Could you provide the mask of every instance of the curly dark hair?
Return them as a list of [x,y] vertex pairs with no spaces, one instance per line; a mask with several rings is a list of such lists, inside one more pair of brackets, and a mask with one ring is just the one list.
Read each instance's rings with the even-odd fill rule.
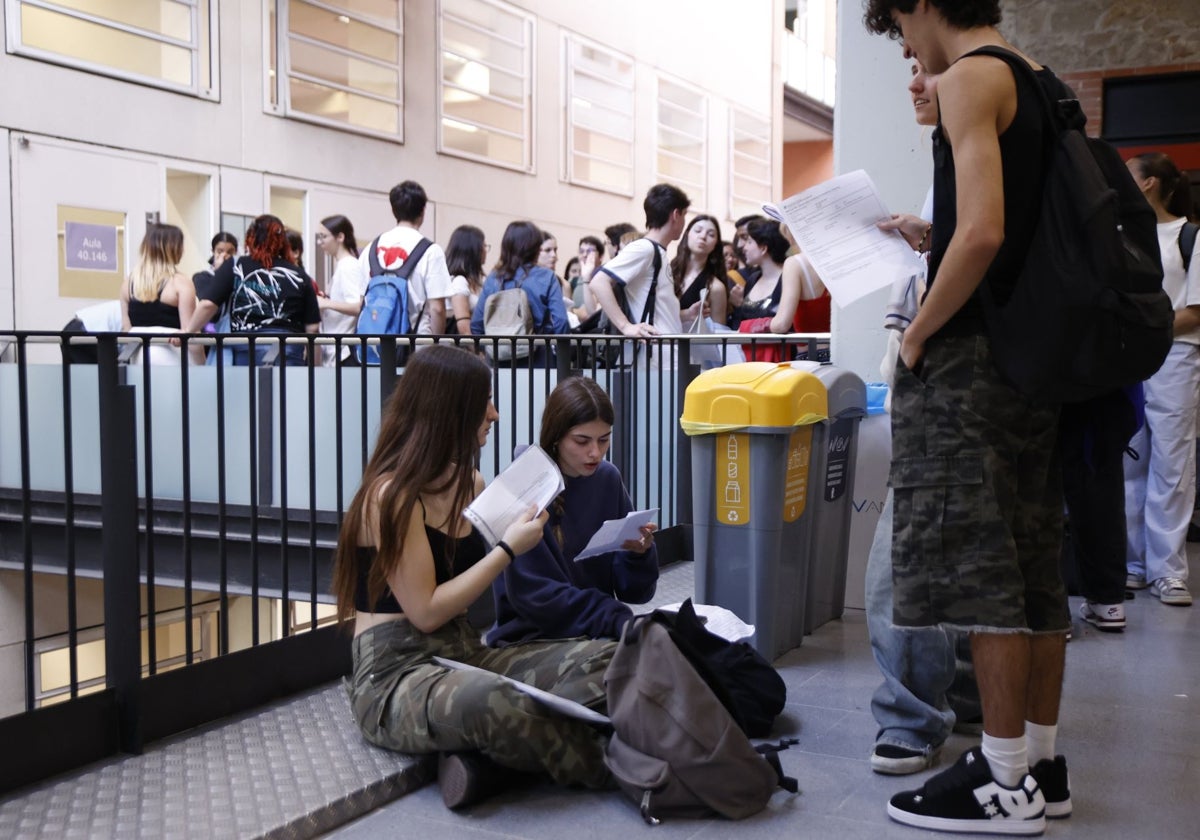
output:
[[[1001,20],[1000,0],[929,0],[949,25],[957,29],[965,30],[985,26],[997,26]],[[891,16],[896,11],[906,14],[912,13],[919,0],[866,0],[863,21],[867,30],[876,34],[885,34],[898,41],[903,35]]]

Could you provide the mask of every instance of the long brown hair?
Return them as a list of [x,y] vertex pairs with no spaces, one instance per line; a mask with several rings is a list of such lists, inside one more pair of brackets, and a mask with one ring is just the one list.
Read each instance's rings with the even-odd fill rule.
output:
[[705,288],[710,289],[715,282],[728,286],[728,278],[724,263],[723,247],[725,243],[722,238],[720,223],[715,217],[705,214],[699,214],[692,219],[683,232],[676,250],[676,255],[671,263],[674,287],[677,297],[682,297],[684,290],[683,285],[684,279],[690,266],[691,253],[689,238],[692,228],[701,221],[709,222],[715,229],[717,238],[714,247],[707,257],[698,278],[705,278]]
[[[608,395],[601,386],[591,379],[579,376],[573,376],[560,382],[548,397],[542,416],[539,439],[540,447],[557,461],[558,457],[558,444],[574,427],[597,420],[613,426],[615,415],[613,405]],[[562,523],[564,511],[563,497],[560,493],[551,506],[554,521],[553,534],[561,548],[563,544]]]
[[140,302],[151,302],[157,300],[164,286],[178,271],[178,264],[182,259],[184,248],[184,237],[181,228],[170,224],[154,224],[149,227],[141,243],[139,261],[133,274],[131,296]]
[[367,578],[368,603],[376,604],[387,588],[387,579],[400,564],[409,521],[422,493],[438,494],[452,491],[446,556],[453,556],[455,526],[474,492],[474,471],[480,448],[478,434],[487,412],[491,378],[488,366],[470,352],[447,345],[433,345],[412,355],[395,390],[383,408],[378,438],[359,487],[342,523],[331,586],[337,599],[339,621],[353,613],[358,582],[357,550],[367,508],[377,502],[379,544]]

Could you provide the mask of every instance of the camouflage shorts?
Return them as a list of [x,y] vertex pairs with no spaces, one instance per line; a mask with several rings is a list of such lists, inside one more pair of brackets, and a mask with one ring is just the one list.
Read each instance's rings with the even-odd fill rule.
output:
[[894,623],[899,626],[945,625],[984,632],[1061,632],[1069,627],[1066,594],[1059,569],[1063,503],[1060,468],[1056,451],[1057,407],[1031,402],[1001,379],[992,361],[987,339],[979,335],[931,339],[915,374],[899,362],[892,404],[893,457],[889,482],[894,492],[893,556]]
[[[494,650],[481,645],[478,632],[464,619],[455,620],[431,633],[422,633],[405,620],[382,623],[356,636],[352,648],[354,672],[347,685],[354,715],[366,739],[378,746],[409,753],[479,750],[503,766],[527,772],[545,772],[557,782],[604,789],[613,783],[602,758],[608,737],[593,725],[558,715],[497,675],[501,673],[602,712],[607,708],[603,677],[616,643],[611,641],[575,640],[527,643]],[[448,669],[430,661],[434,655],[461,661],[492,673]]]

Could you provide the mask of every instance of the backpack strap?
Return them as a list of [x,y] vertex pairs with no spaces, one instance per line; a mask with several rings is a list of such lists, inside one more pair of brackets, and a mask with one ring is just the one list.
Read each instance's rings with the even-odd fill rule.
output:
[[775,743],[767,743],[756,745],[755,749],[768,763],[776,773],[778,786],[790,793],[799,793],[798,781],[793,777],[784,775],[778,753],[790,747],[799,743],[798,739],[790,738],[784,738]]
[[[368,254],[368,262],[372,277],[386,275],[394,276],[407,282],[412,273],[415,269],[432,243],[427,238],[422,237],[399,269],[392,271],[383,268],[378,258],[378,246],[380,237],[376,237],[371,243]],[[414,334],[428,304],[428,295],[410,326]]]
[[662,266],[662,251],[661,246],[646,237],[642,237],[650,241],[653,249],[653,274],[646,303],[641,318],[642,322],[653,324],[656,308],[656,291]]
[[1195,249],[1198,231],[1200,231],[1200,226],[1189,221],[1185,221],[1180,231],[1178,242],[1183,263],[1185,273],[1189,270],[1192,256]]

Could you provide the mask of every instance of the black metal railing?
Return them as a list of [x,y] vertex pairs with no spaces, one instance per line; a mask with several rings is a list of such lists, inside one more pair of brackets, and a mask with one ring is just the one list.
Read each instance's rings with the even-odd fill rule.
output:
[[[22,638],[0,639],[0,648],[20,648],[23,674],[5,673],[0,681],[24,690],[0,696],[0,737],[13,757],[0,772],[0,792],[120,750],[137,753],[149,741],[335,678],[349,668],[348,634],[331,623],[330,569],[340,521],[373,445],[380,409],[411,353],[434,339],[405,337],[187,336],[176,351],[165,336],[0,331],[0,579],[23,608]],[[591,376],[612,396],[617,412],[611,456],[625,477],[636,507],[660,507],[660,552],[665,560],[690,558],[691,482],[689,447],[677,428],[685,389],[704,363],[738,359],[763,347],[827,358],[827,336],[662,338],[640,343],[610,336],[551,336],[519,339],[439,337],[497,359],[506,345],[517,358],[493,366],[493,394],[501,415],[479,465],[489,479],[508,465],[515,445],[536,441],[541,408],[557,381],[569,375]],[[326,367],[295,360],[367,351],[378,351],[380,365]],[[207,349],[209,365],[179,365],[197,344]],[[252,365],[232,364],[233,353],[258,361]]]

